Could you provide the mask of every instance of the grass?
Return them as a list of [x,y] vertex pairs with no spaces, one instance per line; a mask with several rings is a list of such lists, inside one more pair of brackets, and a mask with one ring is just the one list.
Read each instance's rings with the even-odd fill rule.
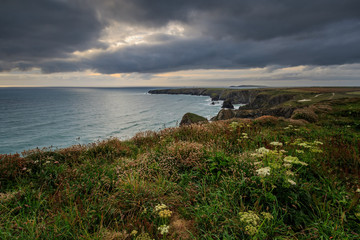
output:
[[19,155],[0,155],[0,239],[360,239],[360,181],[360,125],[359,121],[360,103],[358,99],[332,100],[327,103],[328,111],[314,110],[318,117],[313,123],[273,117],[263,117],[253,120],[243,120],[237,119],[165,129],[159,132],[144,132],[127,141],[114,139],[86,146],[76,146],[54,151],[33,150]]

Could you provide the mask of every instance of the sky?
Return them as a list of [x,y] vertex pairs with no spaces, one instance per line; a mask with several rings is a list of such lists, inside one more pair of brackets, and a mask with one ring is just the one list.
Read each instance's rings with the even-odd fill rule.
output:
[[218,86],[243,85],[290,86],[360,86],[360,0],[354,0],[217,0],[26,0],[2,0],[0,11],[0,87],[71,86],[106,87],[139,86]]

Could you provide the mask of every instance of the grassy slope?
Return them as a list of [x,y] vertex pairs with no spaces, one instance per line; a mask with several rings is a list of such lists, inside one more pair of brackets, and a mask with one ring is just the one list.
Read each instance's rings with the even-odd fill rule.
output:
[[[360,99],[326,101],[328,111],[318,111],[318,123],[304,124],[299,121],[264,117],[254,120],[231,120],[166,129],[158,133],[150,132],[137,134],[132,140],[123,142],[115,139],[87,146],[76,146],[56,151],[35,151],[24,153],[24,158],[17,155],[0,155],[0,239],[188,239],[360,239],[360,222],[359,189],[360,135]],[[170,225],[169,232],[161,236],[158,227],[162,225]],[[165,204],[170,212],[155,211],[158,204]],[[260,155],[261,147],[272,151]],[[277,146],[272,142],[280,142],[283,146]],[[136,229],[137,234],[130,235]],[[265,174],[270,169],[270,175]]]

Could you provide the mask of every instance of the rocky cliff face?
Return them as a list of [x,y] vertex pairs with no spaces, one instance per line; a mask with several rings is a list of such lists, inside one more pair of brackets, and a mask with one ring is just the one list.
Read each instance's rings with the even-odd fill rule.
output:
[[202,88],[186,88],[184,89],[172,89],[152,90],[148,93],[155,94],[180,94],[197,95],[208,96],[212,98],[212,100],[225,100],[228,102],[235,104],[246,104],[246,105],[237,110],[223,109],[211,120],[223,120],[236,117],[237,118],[255,118],[266,115],[279,116],[290,118],[295,108],[278,106],[294,98],[295,94],[292,94],[281,92],[275,94],[271,94],[270,89],[224,89]]
[[210,88],[184,88],[180,89],[172,89],[150,90],[149,93],[152,94],[183,94],[190,95],[209,96],[214,101],[221,100],[225,100],[229,99],[234,104],[247,104],[255,99],[258,94],[259,94],[260,90],[254,89],[246,90],[232,89]]
[[257,118],[261,116],[268,115],[272,116],[290,118],[294,112],[295,108],[289,107],[275,107],[277,108],[272,108],[268,109],[264,108],[258,109],[241,109],[237,110],[225,109],[220,110],[220,111],[216,116],[211,119],[212,121],[221,120],[225,120],[233,118]]
[[261,93],[257,95],[256,94],[255,98],[246,105],[240,108],[243,109],[253,109],[266,108],[273,107],[277,105],[281,104],[294,98],[295,95],[293,94],[281,94],[274,96],[267,94],[263,94]]

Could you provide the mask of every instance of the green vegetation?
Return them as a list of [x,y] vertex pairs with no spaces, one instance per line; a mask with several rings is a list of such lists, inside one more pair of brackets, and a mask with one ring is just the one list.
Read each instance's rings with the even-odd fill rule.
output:
[[0,155],[0,239],[360,239],[360,181],[360,99],[347,99],[326,101],[307,108],[316,114],[316,119],[311,123],[300,120],[264,116],[253,120],[235,119],[165,129],[159,132],[139,133],[129,141],[110,140],[86,146],[75,146],[55,151],[35,150],[18,155]]

